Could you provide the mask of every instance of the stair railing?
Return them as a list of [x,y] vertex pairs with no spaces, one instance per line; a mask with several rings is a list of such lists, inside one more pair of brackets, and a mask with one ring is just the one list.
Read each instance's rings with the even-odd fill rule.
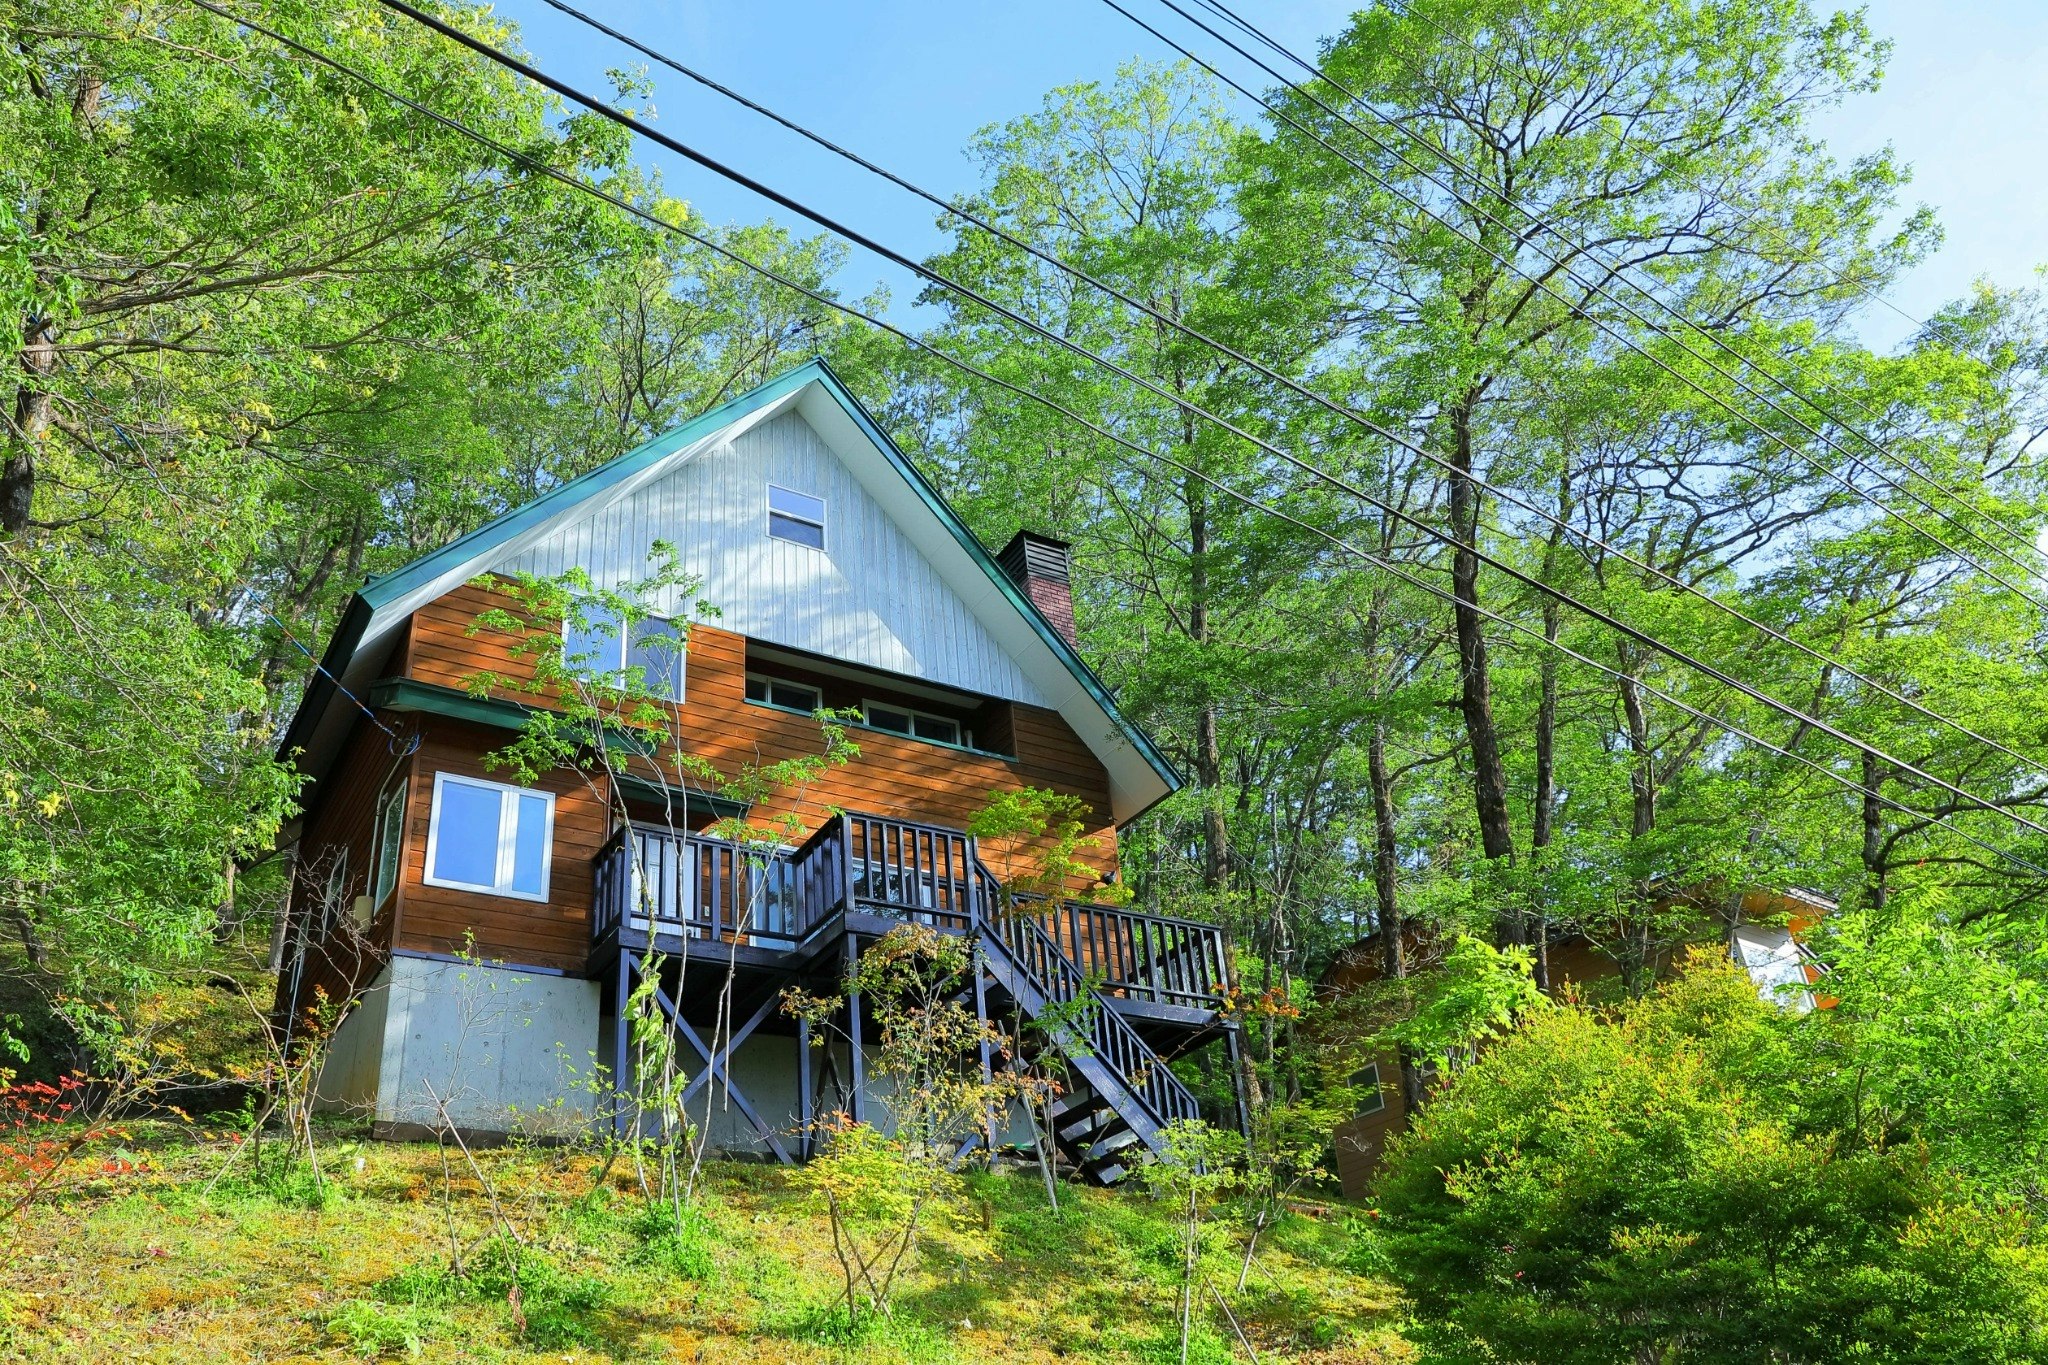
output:
[[1083,1043],[1091,1055],[1101,1060],[1159,1128],[1174,1121],[1199,1119],[1201,1109],[1194,1095],[1112,1005],[1093,989],[1086,976],[1028,911],[1004,913],[1004,894],[999,882],[977,858],[975,865],[981,923],[998,937],[1019,971],[1048,1001],[1065,1002],[1092,997]]

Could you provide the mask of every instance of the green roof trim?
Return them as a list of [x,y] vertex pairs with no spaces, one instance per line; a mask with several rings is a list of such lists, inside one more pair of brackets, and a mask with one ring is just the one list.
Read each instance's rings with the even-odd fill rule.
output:
[[[336,694],[335,680],[346,671],[376,613],[476,558],[488,554],[583,501],[641,473],[681,449],[815,382],[837,403],[1018,612],[1170,790],[1182,787],[1182,778],[1144,732],[1123,715],[1106,685],[1057,631],[824,360],[817,357],[572,480],[396,570],[366,582],[351,601],[279,750],[284,756],[304,747]],[[524,709],[513,703],[484,701],[452,689],[404,680],[388,680],[373,687],[369,704],[390,709],[426,710],[492,725],[523,724]],[[488,709],[471,714],[453,710],[458,702],[481,708],[513,707],[521,719],[510,723],[504,710]],[[446,694],[431,705],[419,704],[427,695],[418,688]]]
[[1145,734],[1123,714],[1106,685],[1053,626],[954,511],[821,357],[792,374],[815,370],[811,375],[836,399],[996,585],[1161,778],[1171,792],[1184,784],[1179,774]]
[[533,709],[523,704],[498,698],[482,698],[458,689],[407,678],[388,678],[375,683],[369,691],[369,702],[375,708],[397,712],[423,712],[477,724],[516,731],[523,730]]
[[373,609],[386,606],[477,556],[486,554],[582,501],[640,473],[689,444],[786,396],[826,372],[820,359],[788,372],[697,417],[501,516],[474,531],[402,567],[365,584],[360,594]]

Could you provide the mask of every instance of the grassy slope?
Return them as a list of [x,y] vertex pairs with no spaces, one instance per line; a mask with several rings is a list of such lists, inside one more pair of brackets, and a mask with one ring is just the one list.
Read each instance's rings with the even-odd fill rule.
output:
[[[1031,1174],[972,1177],[960,1227],[942,1231],[912,1273],[895,1322],[853,1343],[832,1311],[837,1272],[824,1222],[803,1210],[785,1170],[737,1163],[712,1168],[703,1231],[683,1245],[647,1241],[634,1225],[642,1204],[623,1168],[602,1183],[588,1153],[512,1150],[478,1154],[486,1175],[527,1247],[521,1332],[498,1261],[472,1250],[469,1281],[447,1277],[449,1218],[470,1243],[490,1232],[489,1202],[475,1178],[446,1180],[434,1146],[372,1143],[338,1129],[322,1147],[337,1192],[319,1208],[229,1179],[203,1192],[232,1149],[215,1134],[145,1125],[114,1141],[147,1164],[140,1174],[101,1175],[102,1149],[79,1167],[85,1177],[0,1230],[0,1356],[11,1360],[334,1361],[372,1357],[481,1361],[656,1359],[719,1361],[1176,1361],[1177,1232],[1161,1207],[1139,1194],[1062,1189],[1068,1211],[1055,1220]],[[1341,1209],[1323,1218],[1291,1216],[1262,1251],[1245,1294],[1230,1297],[1263,1361],[1367,1362],[1411,1359],[1392,1329],[1398,1310],[1384,1287],[1348,1270]],[[1238,1230],[1218,1225],[1205,1269],[1226,1292],[1236,1280]],[[1214,1308],[1203,1314],[1195,1361],[1243,1359]]]

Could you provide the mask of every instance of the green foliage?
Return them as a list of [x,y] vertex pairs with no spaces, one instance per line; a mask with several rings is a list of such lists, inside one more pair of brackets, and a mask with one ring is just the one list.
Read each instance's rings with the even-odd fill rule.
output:
[[1432,1350],[1448,1360],[1608,1361],[1618,1359],[1756,1360],[1759,1351],[1801,1360],[1904,1359],[2032,1360],[2048,1345],[2048,1266],[2017,1216],[1968,1201],[1968,1193],[1911,1147],[1890,1148],[1802,1128],[1793,1102],[1784,1030],[1800,1026],[1764,1005],[1741,973],[1702,960],[1674,982],[1606,1019],[1575,1005],[1530,1016],[1432,1104],[1411,1134],[1394,1142],[1378,1182],[1373,1254],[1409,1291]]
[[425,1345],[433,1336],[446,1330],[448,1325],[445,1317],[414,1307],[398,1307],[363,1299],[346,1301],[327,1316],[325,1324],[329,1333],[366,1358],[401,1353],[410,1359],[419,1359]]
[[1412,1016],[1385,1030],[1383,1041],[1453,1065],[1473,1055],[1475,1049],[1508,1030],[1520,1016],[1547,1008],[1550,1001],[1533,985],[1531,953],[1521,948],[1498,949],[1470,935],[1459,935],[1438,969],[1427,978]]

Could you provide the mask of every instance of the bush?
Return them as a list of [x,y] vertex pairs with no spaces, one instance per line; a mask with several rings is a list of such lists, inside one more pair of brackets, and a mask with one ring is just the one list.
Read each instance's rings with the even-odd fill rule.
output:
[[1623,1360],[2035,1360],[2048,1340],[2048,1275],[2019,1218],[1968,1201],[1968,1191],[1913,1150],[1882,1149],[1796,1128],[1783,1064],[1782,1020],[1733,969],[1703,965],[1609,1019],[1577,1007],[1539,1013],[1436,1099],[1409,1135],[1393,1144],[1377,1185],[1379,1222],[1360,1250],[1360,1264],[1381,1264],[1408,1290],[1432,1347],[1446,1360],[1539,1360],[1561,1364]]
[[685,1206],[679,1214],[667,1205],[650,1205],[642,1211],[633,1224],[633,1231],[640,1240],[632,1258],[638,1263],[662,1269],[686,1280],[703,1281],[711,1278],[716,1269],[712,1254],[713,1231],[709,1221],[697,1206]]
[[590,1319],[610,1304],[613,1288],[600,1277],[566,1272],[536,1251],[493,1240],[477,1250],[462,1277],[441,1264],[410,1267],[386,1279],[377,1286],[378,1297],[386,1303],[418,1309],[461,1301],[498,1302],[506,1306],[513,1330],[526,1343],[544,1349],[598,1344],[598,1335]]

